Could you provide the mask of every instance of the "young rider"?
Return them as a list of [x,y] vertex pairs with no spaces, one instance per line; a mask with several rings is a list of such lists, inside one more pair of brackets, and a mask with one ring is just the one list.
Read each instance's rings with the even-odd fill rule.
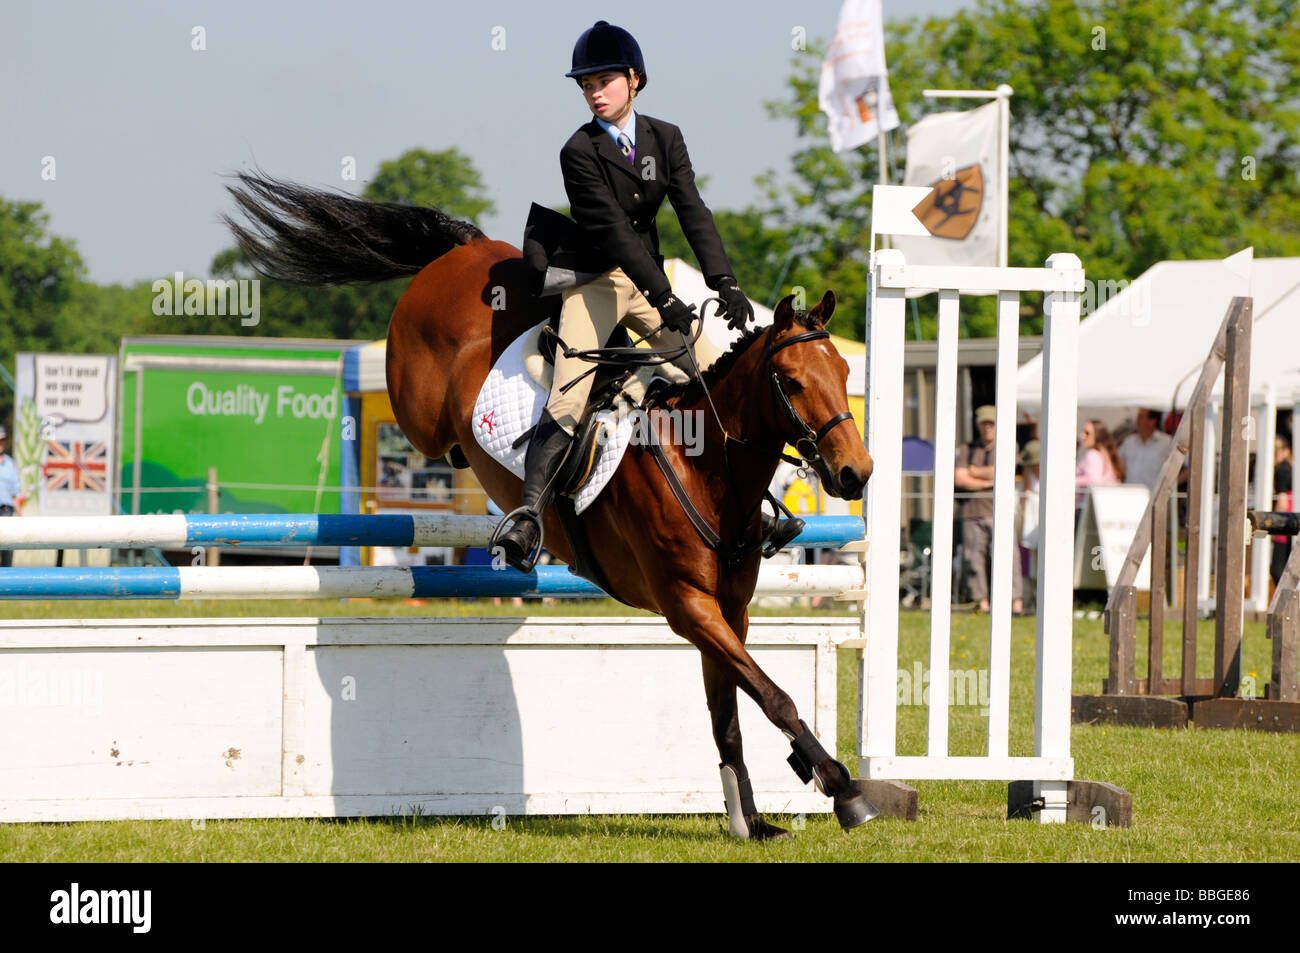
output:
[[[655,216],[665,197],[669,199],[709,286],[725,302],[728,325],[737,329],[753,319],[752,306],[739,287],[710,212],[699,196],[690,159],[678,127],[635,111],[632,103],[648,82],[640,47],[627,31],[601,20],[578,38],[567,77],[576,79],[593,118],[574,133],[561,150],[560,163],[572,216],[579,226],[570,258],[576,272],[596,277],[564,292],[558,335],[568,347],[583,350],[604,346],[617,325],[626,325],[659,350],[681,345],[695,315],[673,292],[662,266]],[[531,571],[540,533],[540,517],[556,493],[555,480],[586,405],[592,383],[591,364],[556,351],[553,387],[526,454],[523,504],[526,514],[498,539],[508,563],[524,572]],[[694,350],[702,370],[719,355],[702,333]]]

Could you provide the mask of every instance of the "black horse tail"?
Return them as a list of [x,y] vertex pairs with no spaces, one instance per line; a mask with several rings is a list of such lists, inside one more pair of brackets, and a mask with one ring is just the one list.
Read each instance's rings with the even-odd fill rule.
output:
[[249,222],[243,225],[227,215],[222,216],[252,267],[269,277],[296,284],[312,285],[378,281],[413,274],[454,247],[485,237],[472,223],[452,218],[437,209],[365,200],[342,193],[317,190],[263,175],[240,172],[235,175],[241,184],[226,186]]

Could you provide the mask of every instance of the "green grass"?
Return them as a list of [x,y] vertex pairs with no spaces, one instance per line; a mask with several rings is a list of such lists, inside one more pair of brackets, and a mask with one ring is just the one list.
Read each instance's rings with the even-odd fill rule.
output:
[[[918,782],[922,817],[913,824],[883,818],[844,834],[829,815],[774,819],[798,830],[795,841],[764,845],[735,842],[722,832],[722,816],[610,816],[507,818],[503,830],[494,829],[490,818],[413,818],[334,820],[209,820],[197,830],[189,820],[0,825],[0,861],[135,861],[1071,861],[1216,862],[1300,860],[1300,786],[1296,783],[1300,738],[1238,731],[1174,731],[1076,724],[1071,737],[1077,778],[1113,782],[1134,795],[1133,828],[1098,830],[1079,824],[1048,826],[1005,819],[1006,784],[999,782]],[[61,603],[0,605],[0,616],[37,618],[156,615],[520,615],[627,614],[631,611],[610,602],[527,603],[524,608],[456,601],[422,603],[321,601],[229,603]],[[1013,621],[1011,754],[1032,754],[1033,619]],[[1100,620],[1075,620],[1074,690],[1096,693],[1106,672],[1107,647]],[[857,653],[840,651],[840,757],[856,772]],[[952,669],[977,669],[987,664],[988,617],[953,616]],[[951,708],[951,753],[979,754],[987,742],[980,708],[974,704]],[[899,668],[909,672],[915,659],[928,665],[928,615],[910,612],[902,615]],[[927,709],[911,705],[900,708],[899,753],[924,752]],[[1243,671],[1267,682],[1269,665],[1262,624],[1247,625]],[[1167,633],[1169,675],[1179,672],[1172,625]],[[1204,648],[1198,674],[1211,674],[1212,661]],[[1212,645],[1213,622],[1202,626],[1202,645]],[[773,730],[751,723],[749,731]]]

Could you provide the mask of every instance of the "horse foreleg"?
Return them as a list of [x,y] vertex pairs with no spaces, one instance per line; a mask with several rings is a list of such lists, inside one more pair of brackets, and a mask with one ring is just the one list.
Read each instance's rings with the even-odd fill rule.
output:
[[800,719],[792,699],[763,672],[746,649],[742,640],[725,620],[720,607],[712,596],[696,591],[667,606],[665,616],[674,631],[691,641],[719,671],[753,698],[768,719],[785,733],[792,745],[791,765],[803,781],[815,780],[822,791],[833,799],[835,812],[842,826],[847,829],[868,821],[878,813],[857,789],[844,765],[827,753],[809,727]]
[[721,758],[720,770],[730,834],[737,837],[758,840],[790,837],[789,832],[766,822],[755,806],[747,768],[744,763],[735,682],[706,655],[702,655],[704,679],[714,738]]

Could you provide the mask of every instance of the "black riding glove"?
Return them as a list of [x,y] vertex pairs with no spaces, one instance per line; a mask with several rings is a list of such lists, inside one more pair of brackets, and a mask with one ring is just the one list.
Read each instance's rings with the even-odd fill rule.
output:
[[674,294],[670,292],[656,307],[660,314],[664,325],[683,334],[689,334],[692,322],[696,316],[692,309],[686,305]]
[[725,277],[719,280],[717,289],[718,295],[722,298],[726,305],[725,315],[729,328],[736,330],[743,328],[747,322],[754,321],[754,314],[752,306],[748,298],[740,289],[735,279],[731,277]]

